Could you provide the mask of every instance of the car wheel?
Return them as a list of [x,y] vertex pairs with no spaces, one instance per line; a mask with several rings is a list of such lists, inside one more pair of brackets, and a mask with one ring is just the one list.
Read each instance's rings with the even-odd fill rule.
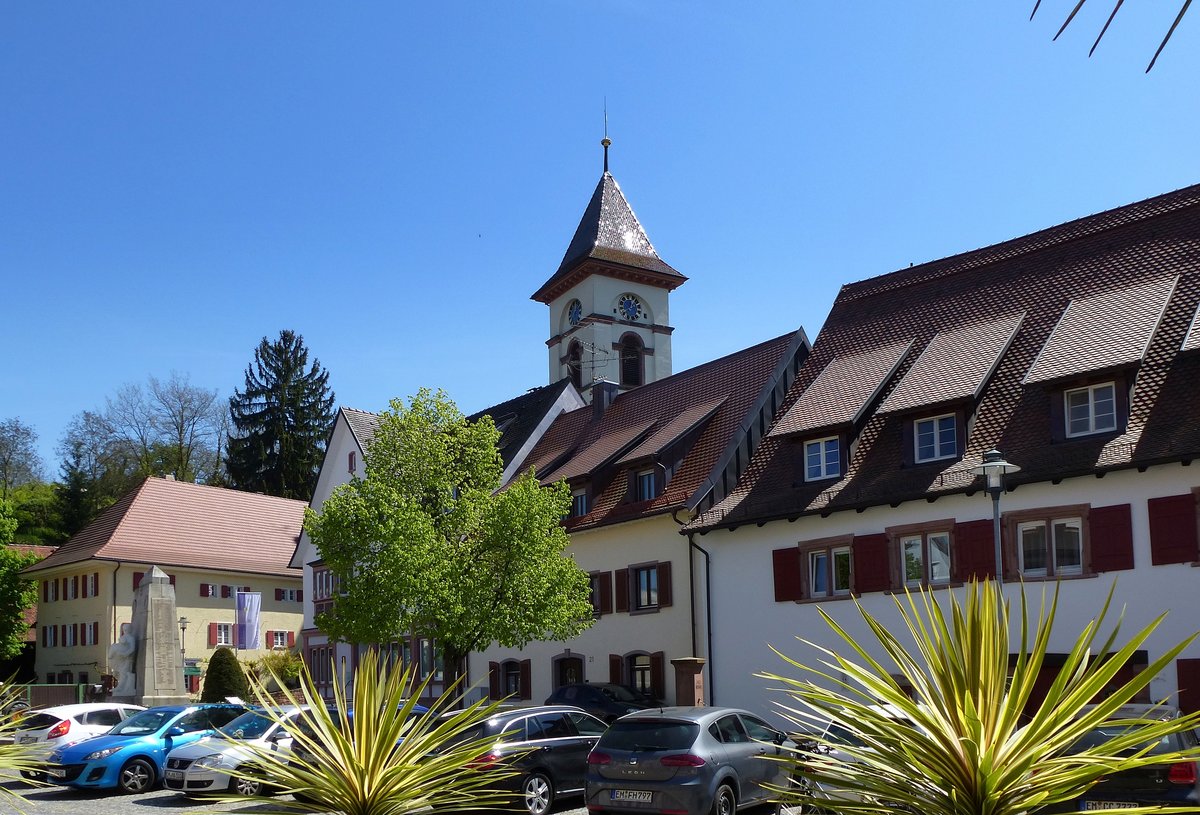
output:
[[122,792],[131,794],[144,792],[150,790],[154,785],[156,778],[155,770],[151,764],[142,758],[133,758],[122,767],[118,776],[118,787]]
[[27,780],[38,782],[43,781],[46,777],[44,773],[36,771],[21,771],[20,773],[21,777]]
[[[255,778],[240,776],[231,778],[230,784],[230,790],[238,795],[250,797],[263,795],[265,786],[261,780]],[[238,768],[242,772],[252,772],[252,768]]]
[[530,815],[546,815],[552,807],[554,800],[554,788],[549,777],[542,772],[534,772],[527,776],[522,783],[521,790],[523,804]]
[[718,789],[714,798],[710,812],[710,815],[734,815],[736,808],[736,801],[732,788],[726,784],[722,784]]

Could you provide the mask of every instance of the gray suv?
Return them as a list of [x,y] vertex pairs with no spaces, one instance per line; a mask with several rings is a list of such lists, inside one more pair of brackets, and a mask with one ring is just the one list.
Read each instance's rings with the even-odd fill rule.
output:
[[729,708],[670,707],[633,713],[616,720],[600,739],[588,758],[585,795],[589,813],[626,811],[687,813],[691,815],[732,815],[737,810],[774,802],[775,794],[770,787],[785,787],[789,773],[785,763],[769,760],[794,746],[783,733],[748,711]]

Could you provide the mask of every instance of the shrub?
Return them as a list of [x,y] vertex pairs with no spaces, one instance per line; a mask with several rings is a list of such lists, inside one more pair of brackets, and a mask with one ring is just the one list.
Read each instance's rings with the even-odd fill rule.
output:
[[246,677],[234,652],[229,647],[221,647],[216,650],[209,662],[205,676],[200,702],[223,702],[228,697],[244,698],[250,693]]
[[[494,738],[479,739],[471,730],[498,710],[498,703],[480,701],[458,710],[463,698],[452,689],[428,713],[416,713],[416,701],[424,692],[428,682],[417,683],[411,670],[398,671],[371,650],[362,656],[354,676],[352,698],[335,682],[332,706],[327,708],[306,668],[300,672],[299,692],[284,691],[290,704],[311,706],[300,719],[284,719],[261,678],[251,677],[251,691],[263,715],[283,723],[295,742],[290,757],[248,742],[245,747],[254,757],[243,765],[254,769],[232,771],[264,782],[271,787],[293,793],[298,800],[255,811],[298,812],[335,812],[347,815],[403,815],[419,810],[493,810],[510,805],[511,793],[497,791],[498,782],[513,773],[502,765],[481,765],[476,762],[494,742]],[[218,798],[246,802],[246,798],[229,792]],[[274,800],[260,797],[262,804]]]
[[[1120,736],[1071,756],[1064,753],[1087,732],[1113,718],[1196,637],[1165,649],[1146,669],[1124,682],[1119,674],[1163,619],[1163,614],[1118,648],[1119,620],[1101,640],[1101,631],[1113,594],[1112,588],[1098,615],[1082,630],[1043,699],[1033,696],[1045,659],[1058,601],[1057,586],[1048,610],[1043,596],[1041,614],[1032,622],[1022,586],[1016,630],[1021,641],[1010,644],[1009,602],[991,581],[965,586],[961,600],[954,590],[926,591],[894,598],[900,615],[898,631],[908,630],[910,645],[858,605],[870,636],[857,638],[821,610],[822,617],[840,641],[836,649],[801,640],[821,653],[815,666],[783,658],[805,678],[767,674],[791,700],[780,705],[794,722],[806,726],[833,721],[858,739],[859,747],[815,737],[818,749],[793,753],[795,788],[781,792],[785,802],[802,804],[805,811],[832,811],[847,815],[894,810],[934,815],[1016,815],[1080,797],[1102,777],[1136,767],[1197,759],[1194,751],[1148,755],[1147,747],[1172,733],[1196,727],[1200,713],[1169,719],[1121,719],[1128,729]],[[897,669],[912,689],[912,699],[890,672]],[[887,666],[870,655],[865,641],[886,655]],[[820,747],[832,748],[858,761],[839,761]]]
[[295,689],[299,687],[299,677],[304,662],[297,653],[291,650],[285,651],[273,651],[264,655],[250,664],[250,675],[262,681],[269,691],[273,692],[283,688]]

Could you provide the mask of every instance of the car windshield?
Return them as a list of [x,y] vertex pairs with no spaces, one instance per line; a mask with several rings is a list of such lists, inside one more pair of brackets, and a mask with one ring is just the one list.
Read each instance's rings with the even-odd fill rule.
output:
[[631,751],[672,750],[686,749],[694,743],[699,731],[699,725],[692,722],[653,720],[634,720],[630,721],[618,720],[600,738],[598,746],[610,749]]
[[149,709],[138,713],[115,726],[107,735],[124,735],[128,736],[141,735],[158,731],[164,724],[176,717],[180,711],[172,710],[163,710]]
[[602,693],[611,700],[619,702],[634,703],[643,701],[631,690],[623,686],[615,685],[611,686],[605,686],[601,688]]
[[220,732],[227,738],[242,740],[260,739],[270,728],[273,722],[270,718],[259,712],[249,711],[239,716],[220,728]]
[[[1079,753],[1090,748],[1098,747],[1119,736],[1128,733],[1131,728],[1111,725],[1100,727],[1088,732],[1082,738],[1066,751],[1068,755]],[[1173,751],[1171,735],[1165,735],[1152,744],[1148,753],[1155,754]],[[1147,742],[1141,743],[1144,747]],[[1132,749],[1126,752],[1133,752]]]

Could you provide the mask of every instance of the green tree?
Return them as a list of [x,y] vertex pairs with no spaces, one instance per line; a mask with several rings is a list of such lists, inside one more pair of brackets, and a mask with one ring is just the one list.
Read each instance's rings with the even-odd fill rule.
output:
[[25,424],[17,417],[0,421],[0,499],[7,499],[11,490],[18,485],[41,479],[42,463],[36,449],[38,436],[33,428]]
[[234,651],[226,646],[216,650],[209,661],[205,675],[200,702],[223,702],[228,697],[245,698],[249,691],[248,681]]
[[60,510],[57,485],[38,481],[26,483],[15,488],[10,495],[13,513],[18,525],[13,537],[13,542],[34,545],[57,545],[68,537]]
[[308,511],[304,527],[341,585],[331,611],[318,616],[317,625],[336,639],[360,643],[386,643],[416,633],[433,638],[441,646],[448,683],[461,675],[466,655],[493,642],[514,648],[535,640],[563,640],[577,635],[592,623],[588,576],[564,552],[569,540],[560,522],[569,509],[571,496],[565,483],[542,488],[532,473],[526,473],[500,491],[502,466],[496,445],[500,436],[490,417],[469,423],[444,393],[423,390],[407,404],[393,399],[365,455],[366,476],[336,488],[319,513]]
[[36,555],[23,552],[9,545],[18,526],[9,503],[0,498],[0,660],[11,659],[21,655],[29,627],[24,615],[26,609],[36,606],[37,596],[35,583],[20,574],[21,570],[40,560]]
[[237,489],[302,500],[310,499],[324,454],[324,446],[334,418],[334,395],[328,385],[328,372],[323,370],[316,359],[308,366],[308,351],[301,336],[284,329],[274,343],[264,337],[254,352],[254,363],[246,368],[244,390],[236,390],[229,402],[231,425],[226,466],[231,485]]
[[[1033,620],[1021,586],[1019,617],[1011,622],[1008,601],[991,581],[966,586],[962,600],[954,590],[927,590],[894,600],[901,620],[890,626],[857,607],[870,635],[857,635],[818,609],[839,643],[829,649],[801,639],[817,652],[812,660],[785,659],[801,676],[762,674],[790,698],[781,705],[805,729],[833,721],[851,738],[814,740],[858,761],[847,761],[822,750],[797,752],[792,759],[795,778],[806,782],[782,792],[784,802],[801,804],[804,811],[832,811],[847,815],[899,811],[938,815],[1019,815],[1078,798],[1103,777],[1138,767],[1196,760],[1200,748],[1174,753],[1148,752],[1169,734],[1193,729],[1200,720],[1200,713],[1177,717],[1125,718],[1120,707],[1132,700],[1192,642],[1194,635],[1162,651],[1146,669],[1125,680],[1120,675],[1166,615],[1162,615],[1119,645],[1119,622],[1106,631],[1105,618],[1114,592],[1075,640],[1049,689],[1039,690],[1058,602],[1057,586],[1050,604]],[[1065,752],[1096,726],[1118,720],[1123,731],[1111,740],[1070,755]],[[894,674],[896,670],[913,690],[911,697]],[[1010,622],[1020,640],[1010,643]],[[882,662],[868,651],[885,655]]]

